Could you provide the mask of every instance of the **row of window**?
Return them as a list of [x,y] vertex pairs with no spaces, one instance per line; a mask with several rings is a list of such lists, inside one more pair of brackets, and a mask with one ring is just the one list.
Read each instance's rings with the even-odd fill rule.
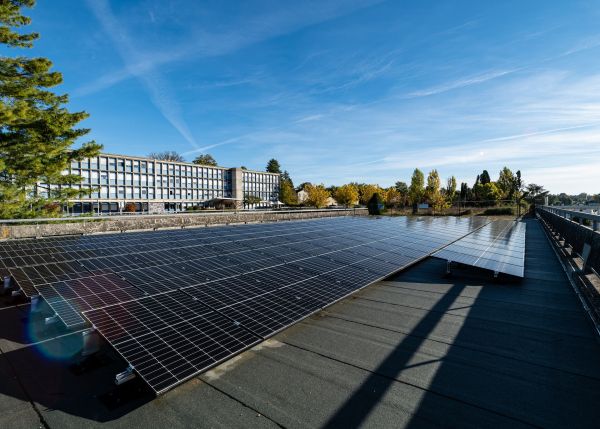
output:
[[245,191],[255,191],[259,192],[261,191],[265,192],[268,191],[272,192],[278,189],[278,185],[276,184],[255,184],[257,183],[251,184],[245,183],[243,187],[244,192]]
[[[206,200],[214,198],[226,197],[230,197],[230,193],[220,190],[194,189],[160,189],[141,187],[117,186],[101,186],[98,188],[92,189],[84,187],[72,186],[76,189],[87,190],[87,194],[81,197],[81,199],[91,198],[94,199],[107,199],[111,198],[118,199],[125,199],[129,198],[140,199],[177,199]],[[40,196],[47,196],[43,190]]]
[[218,179],[206,179],[166,176],[156,176],[141,174],[126,173],[87,171],[83,170],[80,174],[82,178],[82,183],[94,185],[102,184],[111,185],[157,186],[168,187],[198,188],[207,189],[230,189],[229,183]]
[[134,160],[125,158],[97,157],[96,158],[86,159],[82,161],[71,161],[71,169],[73,174],[80,174],[75,170],[89,170],[114,171],[171,175],[195,177],[215,178],[222,179],[229,173],[225,169],[219,168],[184,165],[161,162]]
[[243,182],[246,183],[250,182],[253,183],[264,183],[279,184],[279,176],[271,174],[266,174],[251,172],[243,172]]

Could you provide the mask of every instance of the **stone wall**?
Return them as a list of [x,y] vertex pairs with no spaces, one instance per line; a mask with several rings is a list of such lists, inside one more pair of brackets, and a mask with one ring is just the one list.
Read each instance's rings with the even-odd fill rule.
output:
[[89,234],[174,228],[197,227],[216,225],[283,221],[327,217],[362,215],[369,215],[366,209],[338,209],[334,210],[271,211],[209,212],[191,214],[151,215],[109,216],[82,218],[71,221],[62,219],[57,221],[40,221],[31,220],[26,223],[0,223],[0,239],[11,239],[66,235]]

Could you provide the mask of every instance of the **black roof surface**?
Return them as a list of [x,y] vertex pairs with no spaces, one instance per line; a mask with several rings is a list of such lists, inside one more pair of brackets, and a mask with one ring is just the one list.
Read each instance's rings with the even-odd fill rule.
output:
[[266,341],[218,367],[156,398],[136,380],[116,389],[112,383],[115,374],[126,366],[108,347],[83,365],[76,365],[72,357],[80,346],[80,335],[61,336],[60,327],[42,330],[43,320],[31,323],[27,305],[0,309],[0,427],[148,427],[356,427],[427,427],[431,426],[474,427],[597,427],[600,415],[600,346],[593,330],[537,220],[528,220],[524,279],[519,281],[502,276],[496,281],[489,272],[472,268],[459,269],[450,277],[444,278],[445,262],[432,257],[390,279],[371,286]]

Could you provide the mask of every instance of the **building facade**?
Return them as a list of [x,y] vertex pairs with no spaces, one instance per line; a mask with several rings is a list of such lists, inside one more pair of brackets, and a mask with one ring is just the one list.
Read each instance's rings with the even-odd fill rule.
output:
[[81,197],[71,201],[69,210],[75,213],[90,212],[99,212],[103,213],[129,211],[152,212],[179,211],[191,208],[231,206],[249,208],[267,207],[279,204],[279,174],[224,167],[199,165],[191,163],[156,160],[147,158],[109,154],[101,154],[97,157],[71,162],[70,169],[63,174],[74,174],[82,177],[81,184],[71,186],[87,192]]

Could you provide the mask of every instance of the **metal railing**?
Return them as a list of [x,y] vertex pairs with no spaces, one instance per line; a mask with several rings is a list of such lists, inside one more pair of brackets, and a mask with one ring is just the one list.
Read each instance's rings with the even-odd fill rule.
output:
[[562,208],[551,206],[538,206],[537,209],[545,211],[553,214],[563,218],[567,220],[576,221],[582,226],[587,227],[584,223],[584,219],[589,221],[590,225],[589,227],[594,231],[600,231],[600,214],[595,214],[582,211],[583,207],[579,209],[566,208]]
[[600,215],[580,211],[548,206],[537,206],[536,209],[538,215],[552,231],[564,244],[564,246],[569,246],[575,254],[579,256],[583,260],[584,271],[588,268],[600,274],[600,232],[599,228],[600,220]]

